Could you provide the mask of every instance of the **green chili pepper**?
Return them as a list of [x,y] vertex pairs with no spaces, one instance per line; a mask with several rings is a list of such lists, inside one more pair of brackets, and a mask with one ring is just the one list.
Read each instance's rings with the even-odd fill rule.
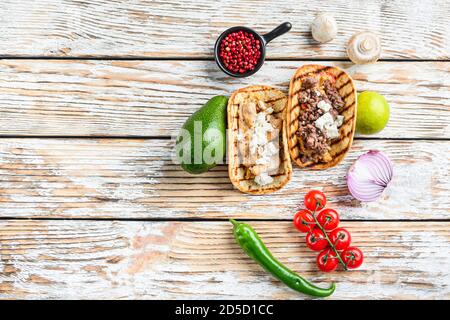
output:
[[257,262],[266,270],[289,287],[299,292],[309,295],[319,297],[326,297],[331,295],[335,289],[335,284],[333,283],[326,289],[315,286],[294,272],[289,269],[274,258],[270,252],[259,237],[255,230],[249,225],[244,223],[240,223],[230,218],[230,222],[233,224],[234,228],[233,232],[237,242],[241,247],[251,258]]

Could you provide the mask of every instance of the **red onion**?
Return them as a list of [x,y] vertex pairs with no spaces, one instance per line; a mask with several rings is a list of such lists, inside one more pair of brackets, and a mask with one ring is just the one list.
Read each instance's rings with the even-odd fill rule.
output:
[[347,175],[347,183],[350,193],[358,200],[365,202],[373,201],[379,198],[393,177],[393,165],[390,159],[382,152],[376,150],[372,150],[367,153],[359,156],[355,163],[350,168]]

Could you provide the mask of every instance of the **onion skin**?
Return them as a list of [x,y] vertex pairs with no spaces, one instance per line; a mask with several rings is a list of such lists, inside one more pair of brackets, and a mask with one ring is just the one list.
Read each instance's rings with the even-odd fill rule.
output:
[[347,174],[347,184],[349,191],[354,198],[362,202],[369,202],[377,200],[382,194],[385,189],[393,178],[393,165],[390,159],[383,153],[377,150],[372,150],[360,156],[350,168]]

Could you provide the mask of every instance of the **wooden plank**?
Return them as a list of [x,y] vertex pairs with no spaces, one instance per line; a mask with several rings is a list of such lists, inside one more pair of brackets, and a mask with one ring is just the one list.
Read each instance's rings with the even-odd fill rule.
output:
[[[48,60],[2,60],[0,64],[0,134],[9,135],[140,136],[166,136],[175,135],[187,117],[214,95],[227,94],[240,87],[252,84],[266,84],[273,85],[287,92],[290,78],[299,65],[312,62],[285,61],[277,62],[269,61],[257,75],[246,79],[232,79],[223,75],[211,61],[70,61]],[[355,78],[358,91],[373,90],[385,95],[391,106],[391,119],[387,128],[375,137],[392,138],[450,138],[450,62],[437,62],[433,63],[417,62],[412,63],[382,62],[367,66],[355,66],[348,63],[334,62],[320,62],[345,68]]]
[[[220,33],[230,26],[243,25],[255,28],[259,33],[266,33],[283,21],[290,21],[293,25],[291,32],[271,43],[268,52],[269,58],[346,58],[345,45],[353,34],[361,30],[371,30],[380,35],[383,48],[382,58],[446,59],[450,58],[450,37],[448,33],[450,1],[408,0],[389,2],[378,0],[369,2],[341,0],[335,1],[308,1],[286,0],[281,4],[268,0],[259,1],[241,0],[230,2],[173,0],[165,1],[111,1],[93,0],[77,2],[66,0],[46,0],[33,3],[16,0],[7,0],[0,3],[1,18],[0,23],[0,54],[10,56],[60,56],[159,57],[210,57],[215,40]],[[310,37],[310,25],[317,12],[323,11],[333,13],[339,25],[339,32],[335,40],[327,44],[319,45]]]
[[[85,221],[27,221],[8,220],[0,222],[0,298],[125,299],[303,299],[307,297],[286,287],[266,273],[246,256],[233,239],[230,224],[226,222],[137,222]],[[450,222],[423,223],[419,222],[345,222],[345,226],[352,233],[353,243],[364,251],[365,261],[360,269],[346,272],[340,270],[330,274],[320,273],[315,265],[316,253],[309,250],[304,243],[304,238],[289,222],[251,222],[274,255],[285,264],[311,281],[323,286],[332,281],[337,282],[337,290],[331,299],[450,299],[450,279],[448,267],[450,260]]]
[[[323,171],[305,171],[295,168],[292,181],[282,190],[273,194],[261,196],[252,196],[243,194],[234,189],[229,180],[226,166],[222,165],[207,173],[200,175],[189,175],[171,161],[172,140],[99,139],[2,139],[0,143],[0,217],[13,217],[141,218],[220,218],[233,217],[291,219],[306,192],[312,188],[323,189],[328,196],[330,205],[340,211],[343,219],[448,219],[450,210],[449,192],[450,188],[450,141],[400,141],[356,140],[345,161],[336,167]],[[371,149],[382,150],[391,157],[395,165],[395,176],[391,186],[379,201],[363,205],[349,195],[345,180],[346,172],[357,156]]]

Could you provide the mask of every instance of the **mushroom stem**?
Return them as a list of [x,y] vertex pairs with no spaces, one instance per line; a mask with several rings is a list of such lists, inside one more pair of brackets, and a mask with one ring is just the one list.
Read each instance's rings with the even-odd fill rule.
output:
[[375,34],[369,31],[365,31],[356,34],[351,37],[348,43],[347,49],[347,53],[350,59],[356,64],[362,64],[374,62],[378,60],[380,56],[381,52],[381,46],[379,37]]

